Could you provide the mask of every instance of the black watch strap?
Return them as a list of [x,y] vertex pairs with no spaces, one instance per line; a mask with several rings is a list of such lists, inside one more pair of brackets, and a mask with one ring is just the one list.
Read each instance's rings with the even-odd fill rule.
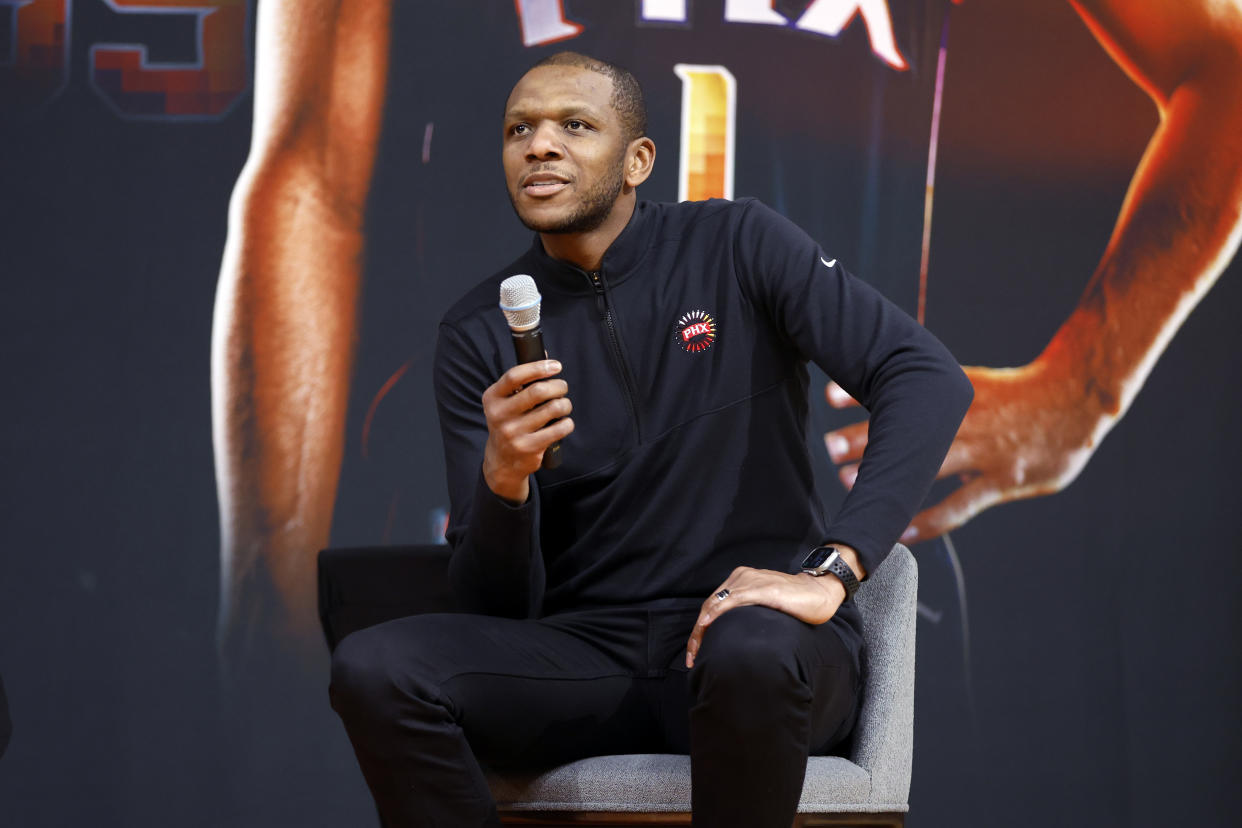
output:
[[859,583],[853,571],[839,555],[831,560],[826,570],[837,576],[845,586],[847,594],[847,598],[852,599],[859,588]]
[[823,546],[814,548],[802,563],[802,571],[818,576],[828,573],[835,575],[845,587],[847,594],[847,599],[853,598],[859,587],[859,582],[853,571],[843,559],[838,550],[830,546]]

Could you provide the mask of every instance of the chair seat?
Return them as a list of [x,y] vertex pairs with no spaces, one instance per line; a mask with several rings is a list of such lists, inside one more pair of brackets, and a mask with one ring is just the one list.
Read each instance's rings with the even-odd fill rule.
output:
[[[691,793],[690,758],[685,755],[653,754],[635,754],[590,757],[541,772],[489,773],[489,783],[499,809],[513,811],[658,812],[689,812]],[[858,811],[861,803],[868,803],[871,791],[871,777],[864,769],[841,757],[810,757],[799,812],[817,813]],[[876,803],[865,808],[876,811],[906,811],[905,803]]]

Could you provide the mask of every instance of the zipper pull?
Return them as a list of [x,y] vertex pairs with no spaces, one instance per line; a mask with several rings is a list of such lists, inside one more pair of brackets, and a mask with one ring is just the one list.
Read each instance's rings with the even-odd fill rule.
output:
[[595,292],[597,303],[597,309],[602,317],[608,319],[608,311],[606,301],[605,291],[601,275],[602,271],[592,271],[588,274],[592,282]]

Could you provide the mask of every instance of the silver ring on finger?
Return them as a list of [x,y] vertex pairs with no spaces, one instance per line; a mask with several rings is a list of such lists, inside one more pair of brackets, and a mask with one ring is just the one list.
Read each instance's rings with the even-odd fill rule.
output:
[[731,592],[728,588],[724,588],[715,594],[715,596],[719,601],[723,601],[730,596]]

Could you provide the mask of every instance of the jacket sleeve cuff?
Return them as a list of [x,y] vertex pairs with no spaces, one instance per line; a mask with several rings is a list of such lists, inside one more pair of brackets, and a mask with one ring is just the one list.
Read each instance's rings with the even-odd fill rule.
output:
[[476,482],[476,488],[472,503],[471,529],[475,532],[475,545],[479,548],[512,548],[516,540],[529,538],[532,530],[536,513],[537,487],[532,483],[529,496],[525,502],[516,506],[495,494],[487,484],[480,466]]

